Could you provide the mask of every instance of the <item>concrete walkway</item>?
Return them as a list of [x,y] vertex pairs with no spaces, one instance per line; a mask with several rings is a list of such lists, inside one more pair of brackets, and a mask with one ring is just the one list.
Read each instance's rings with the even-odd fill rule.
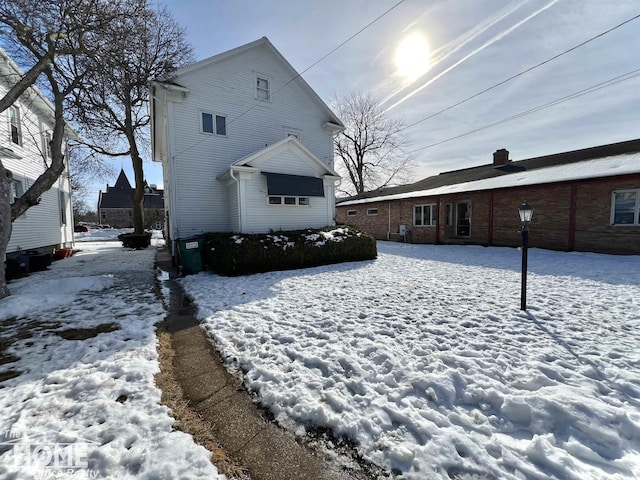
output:
[[169,273],[169,280],[164,283],[170,290],[170,306],[166,323],[175,354],[173,367],[175,376],[182,389],[191,409],[215,428],[214,435],[228,456],[247,469],[253,480],[342,480],[379,478],[363,471],[354,461],[350,462],[354,469],[337,466],[335,461],[329,462],[323,455],[298,442],[293,435],[266,419],[238,379],[229,374],[205,333],[196,320],[179,284],[174,279],[177,273],[167,249],[159,249],[156,262],[158,268]]

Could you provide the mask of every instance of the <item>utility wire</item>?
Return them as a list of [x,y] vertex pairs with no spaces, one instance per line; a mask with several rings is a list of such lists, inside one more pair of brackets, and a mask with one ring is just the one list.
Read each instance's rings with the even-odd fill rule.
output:
[[402,128],[402,130],[405,130],[448,111],[462,104],[494,89],[508,82],[529,72],[554,60],[579,48],[639,18],[640,18],[640,14],[639,14],[597,35],[590,38],[585,41],[554,56],[526,69],[491,86],[454,104]]
[[[407,0],[400,0],[395,4],[345,40],[309,66],[301,72],[297,74],[287,82],[271,93],[271,97],[278,92],[299,78],[305,73],[335,52],[360,34]],[[256,104],[245,111],[233,119],[227,122],[226,126],[230,125],[254,109],[258,105]],[[174,155],[178,155],[187,151],[208,139],[210,137],[206,137]]]
[[406,153],[411,154],[449,142],[478,132],[522,117],[559,104],[564,102],[614,85],[633,78],[640,76],[640,69],[636,69],[619,76],[612,78],[608,80],[549,102],[544,104],[500,120],[449,138],[411,151]]

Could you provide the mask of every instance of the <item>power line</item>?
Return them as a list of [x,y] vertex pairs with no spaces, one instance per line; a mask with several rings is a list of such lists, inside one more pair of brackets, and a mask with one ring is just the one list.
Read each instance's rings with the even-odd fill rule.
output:
[[537,68],[546,64],[585,45],[615,30],[636,19],[640,18],[640,14],[639,14],[601,33],[590,38],[585,41],[535,65],[528,68],[489,87],[454,104],[415,122],[401,129],[405,130],[425,121],[435,117],[473,99],[498,87]]
[[408,154],[414,153],[443,144],[481,131],[522,117],[559,104],[564,102],[617,84],[630,79],[640,76],[640,69],[634,70],[595,85],[544,104],[492,123],[429,145],[408,152]]
[[[301,72],[297,74],[287,82],[271,93],[272,96],[299,78],[305,73],[335,52],[360,34],[407,0],[400,0],[395,4],[345,40],[324,55]],[[254,109],[258,105],[254,105],[227,123],[227,126],[232,124],[239,119]],[[178,155],[187,151],[208,139],[208,137],[206,137],[181,151],[175,154]]]

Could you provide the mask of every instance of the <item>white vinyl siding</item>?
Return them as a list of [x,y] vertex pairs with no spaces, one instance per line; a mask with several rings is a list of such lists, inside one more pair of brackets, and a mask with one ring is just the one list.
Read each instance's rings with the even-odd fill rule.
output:
[[[308,94],[294,81],[274,95],[275,91],[291,79],[289,72],[263,48],[257,48],[239,55],[222,60],[212,68],[193,71],[179,78],[180,84],[189,89],[189,95],[169,101],[167,107],[167,134],[170,183],[170,204],[174,209],[170,220],[173,240],[209,231],[226,231],[230,228],[237,229],[235,220],[229,218],[229,208],[231,203],[230,186],[216,179],[226,171],[232,163],[283,139],[283,126],[294,126],[304,133],[304,146],[333,169],[333,137],[322,129],[322,124],[329,119]],[[203,112],[212,113],[221,112],[228,118],[225,141],[215,135],[203,135],[193,123]],[[270,78],[271,103],[265,108],[253,108],[256,104],[255,71]],[[297,171],[298,166],[289,164],[293,159],[283,158],[279,165],[270,166],[274,172],[306,176],[310,173]],[[266,192],[256,201],[267,210]],[[321,226],[332,223],[323,212]],[[156,104],[163,104],[163,98],[158,98]]]
[[[11,148],[21,159],[2,158],[3,166],[12,172],[15,181],[12,185],[11,197],[22,196],[44,171],[42,135],[43,131],[52,131],[53,113],[36,99],[26,103],[19,101],[0,115],[6,129],[5,138],[8,142],[3,146]],[[42,194],[39,204],[30,208],[13,222],[11,235],[7,248],[8,255],[20,250],[35,249],[66,244],[71,247],[73,239],[72,211],[70,197],[70,188],[67,168],[50,190]],[[61,227],[60,220],[61,213],[60,204],[60,190],[65,193],[65,214],[67,223]],[[7,77],[0,77],[0,96],[4,95],[9,88],[5,83]],[[13,142],[12,131],[17,132],[20,142],[19,144]],[[19,117],[19,124],[12,130],[13,123],[11,110],[15,119]]]

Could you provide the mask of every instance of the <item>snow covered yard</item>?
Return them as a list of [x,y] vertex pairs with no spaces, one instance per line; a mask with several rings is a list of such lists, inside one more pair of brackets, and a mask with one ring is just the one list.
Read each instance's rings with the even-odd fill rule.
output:
[[[8,479],[89,478],[134,479],[223,478],[209,461],[210,452],[194,444],[192,437],[180,432],[172,432],[173,419],[169,415],[168,409],[160,404],[160,392],[153,381],[158,369],[154,324],[164,318],[165,310],[161,299],[154,294],[154,271],[155,247],[134,251],[124,249],[118,241],[77,245],[82,251],[70,258],[53,263],[50,270],[33,274],[9,284],[13,296],[0,301],[0,378],[6,379],[0,387],[0,477]],[[54,448],[73,448],[73,456],[65,456],[70,450],[63,451],[62,465],[72,467],[59,469],[50,468],[61,455],[49,455]]]
[[519,311],[520,253],[517,249],[379,243],[379,259],[372,261],[230,278],[204,273],[181,280],[186,290],[195,300],[200,318],[230,367],[244,371],[246,384],[282,423],[302,434],[313,427],[326,427],[353,440],[364,457],[411,479],[487,478],[492,479],[640,479],[640,257],[530,250],[529,267],[528,313]]

